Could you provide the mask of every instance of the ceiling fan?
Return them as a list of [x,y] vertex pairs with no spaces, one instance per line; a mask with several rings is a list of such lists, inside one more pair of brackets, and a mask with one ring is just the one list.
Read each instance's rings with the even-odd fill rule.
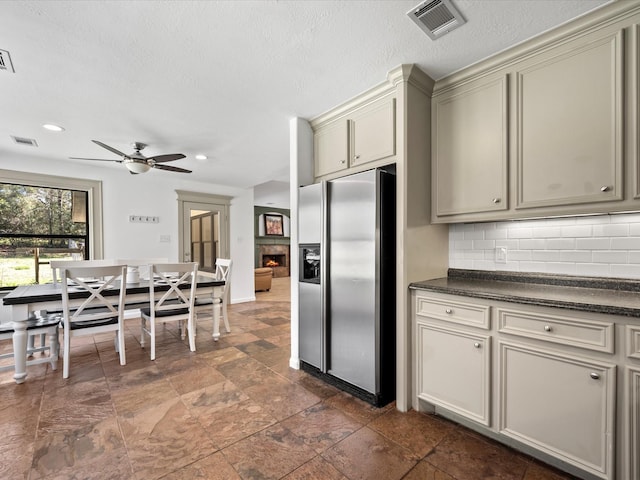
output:
[[133,145],[135,152],[128,155],[108,145],[96,140],[91,140],[96,144],[123,158],[121,159],[113,160],[92,158],[70,157],[72,159],[99,161],[112,161],[124,164],[131,174],[138,174],[146,172],[153,168],[175,172],[186,173],[190,173],[193,171],[182,168],[163,164],[163,163],[178,160],[186,157],[182,154],[171,154],[157,155],[150,157],[145,157],[141,152],[147,145],[136,141]]

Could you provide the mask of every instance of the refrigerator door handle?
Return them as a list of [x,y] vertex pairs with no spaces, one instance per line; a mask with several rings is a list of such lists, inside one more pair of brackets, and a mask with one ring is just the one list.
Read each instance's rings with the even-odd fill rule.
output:
[[328,333],[327,329],[328,323],[327,315],[328,287],[328,282],[329,276],[327,271],[329,266],[328,255],[328,192],[327,181],[321,180],[321,200],[322,209],[321,213],[322,217],[320,250],[320,273],[321,295],[321,316],[322,328],[320,370],[325,374],[328,370],[327,360],[328,338],[327,340]]

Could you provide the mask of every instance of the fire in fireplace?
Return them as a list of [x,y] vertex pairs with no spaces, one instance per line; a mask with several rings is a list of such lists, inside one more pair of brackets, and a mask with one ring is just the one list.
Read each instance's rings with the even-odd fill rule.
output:
[[286,266],[286,255],[263,255],[263,267],[273,267]]

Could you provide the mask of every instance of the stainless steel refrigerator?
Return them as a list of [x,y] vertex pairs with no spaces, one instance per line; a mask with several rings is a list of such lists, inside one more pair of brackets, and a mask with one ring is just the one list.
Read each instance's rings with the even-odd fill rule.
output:
[[[372,170],[301,188],[299,200],[299,227],[301,270],[299,282],[300,355],[304,369],[376,405],[385,404],[395,399],[395,172],[389,167]],[[318,261],[318,271],[309,266]],[[313,284],[309,281],[316,272],[317,278]]]

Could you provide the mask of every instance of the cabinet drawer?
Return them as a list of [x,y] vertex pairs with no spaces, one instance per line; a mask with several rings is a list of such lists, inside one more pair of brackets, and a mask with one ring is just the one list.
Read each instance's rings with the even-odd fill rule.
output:
[[543,340],[554,343],[609,353],[614,353],[614,323],[593,321],[564,315],[555,314],[551,315],[545,314],[499,308],[497,312],[498,332],[524,337]]
[[490,329],[490,307],[488,306],[449,300],[445,299],[434,298],[417,295],[415,309],[417,317],[427,317],[434,318],[462,325],[467,325],[486,329]]
[[628,357],[633,358],[640,359],[640,326],[634,326],[628,325],[626,328],[627,350]]

